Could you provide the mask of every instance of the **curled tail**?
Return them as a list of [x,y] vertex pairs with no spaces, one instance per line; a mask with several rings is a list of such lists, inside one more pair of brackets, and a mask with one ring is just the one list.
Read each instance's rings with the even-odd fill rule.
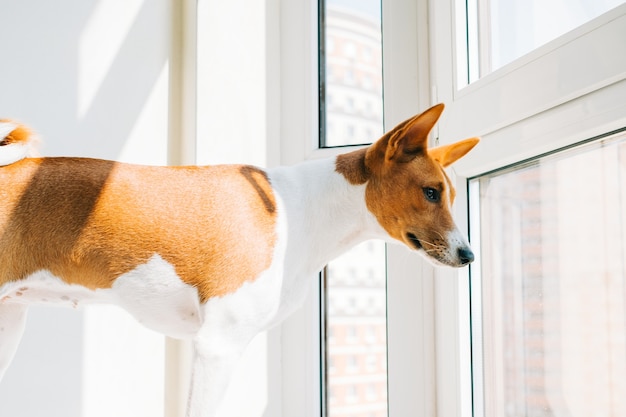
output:
[[28,128],[15,122],[8,120],[0,120],[0,166],[9,165],[22,159],[29,156],[33,156],[35,137]]

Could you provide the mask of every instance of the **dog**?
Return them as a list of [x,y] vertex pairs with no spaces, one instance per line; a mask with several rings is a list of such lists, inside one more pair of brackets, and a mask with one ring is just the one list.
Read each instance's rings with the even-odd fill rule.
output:
[[175,338],[192,339],[194,348],[191,388],[187,415],[191,417],[215,417],[234,366],[251,339],[258,333],[278,323],[304,303],[310,279],[331,260],[364,240],[375,238],[401,243],[437,264],[460,268],[475,258],[463,234],[456,227],[450,211],[456,192],[444,169],[470,151],[479,142],[478,137],[431,149],[427,146],[429,134],[445,107],[441,103],[399,124],[371,146],[331,158],[266,170],[244,165],[152,167],[85,158],[58,157],[38,158],[28,157],[33,136],[25,126],[7,120],[0,122],[0,341],[0,380],[20,343],[29,303],[77,307],[89,303],[117,303],[145,326]]

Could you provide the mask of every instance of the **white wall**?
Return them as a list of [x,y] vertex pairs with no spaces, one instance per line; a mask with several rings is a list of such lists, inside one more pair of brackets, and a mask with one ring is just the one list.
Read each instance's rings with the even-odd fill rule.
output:
[[[37,129],[43,140],[42,154],[97,157],[151,164],[167,163],[168,145],[169,67],[172,11],[170,0],[67,0],[44,1],[30,0],[0,0],[2,23],[0,27],[0,117],[15,118]],[[15,417],[97,417],[101,416],[132,417],[163,415],[163,338],[142,328],[125,313],[112,307],[96,307],[83,311],[37,307],[31,309],[25,335],[17,355],[0,386],[0,415]]]
[[[60,0],[53,2],[38,0],[0,0],[0,9],[6,23],[0,26],[0,38],[5,49],[0,67],[0,117],[15,118],[35,128],[43,138],[42,154],[97,157],[145,164],[243,162],[262,166],[275,165],[280,161],[280,1],[243,0],[223,2],[184,0]],[[169,342],[166,348],[162,337],[143,329],[118,308],[101,306],[81,311],[32,307],[23,343],[0,388],[0,416],[23,417],[106,417],[179,416],[184,410],[188,353],[185,345]],[[281,331],[277,329],[258,336],[246,352],[227,395],[226,414],[234,416],[281,416]]]

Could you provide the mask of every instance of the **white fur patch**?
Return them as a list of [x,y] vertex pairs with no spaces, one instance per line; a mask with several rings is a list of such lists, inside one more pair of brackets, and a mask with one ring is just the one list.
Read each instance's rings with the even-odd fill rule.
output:
[[77,308],[85,304],[98,303],[115,304],[125,309],[141,323],[154,330],[173,337],[192,337],[198,330],[202,322],[197,289],[181,281],[175,272],[174,268],[156,253],[148,262],[119,277],[110,289],[91,290],[79,285],[69,285],[48,271],[39,271],[23,280],[5,283],[0,289],[0,304],[37,304],[63,306]]
[[183,338],[193,337],[202,324],[198,292],[195,288],[183,282],[176,273],[174,267],[156,253],[146,264],[140,265],[133,270],[120,276],[115,282],[111,290],[115,295],[116,299],[115,303],[128,311],[141,323],[154,330],[172,337]]
[[5,283],[0,289],[0,305],[5,303],[30,304],[38,304],[58,306],[63,306],[76,308],[86,302],[106,302],[111,300],[106,298],[104,293],[100,294],[96,292],[79,285],[69,285],[47,271],[39,271],[22,280]]
[[24,144],[16,143],[11,144],[0,147],[0,166],[6,166],[25,158],[29,152],[29,146]]

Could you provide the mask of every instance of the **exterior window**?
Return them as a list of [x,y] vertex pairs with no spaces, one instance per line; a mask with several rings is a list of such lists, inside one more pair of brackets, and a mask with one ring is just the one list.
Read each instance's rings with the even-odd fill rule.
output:
[[[341,417],[349,417],[362,410],[369,412],[378,417],[387,416],[387,406],[386,395],[387,387],[386,358],[387,347],[386,330],[386,280],[385,247],[384,242],[372,241],[359,245],[346,254],[329,264],[325,272],[323,286],[325,306],[322,310],[324,328],[327,336],[323,344],[325,361],[324,382],[326,389],[326,416]],[[370,303],[381,307],[374,309],[370,308]],[[332,402],[328,390],[332,390],[333,396]]]
[[494,71],[612,9],[624,3],[624,0],[582,0],[575,2],[555,0],[468,0],[468,32],[470,36],[470,60],[469,83]]
[[472,345],[475,415],[491,417],[536,416],[626,416],[626,221],[626,135],[621,133],[505,170],[482,176],[470,182],[470,207],[473,214],[472,239],[476,248],[480,248],[480,269],[472,269]]
[[[320,24],[320,66],[319,70],[320,100],[320,148],[372,143],[383,134],[383,116],[381,8],[380,0],[347,1],[343,0],[319,0]],[[339,105],[331,108],[328,100],[332,96],[336,97]],[[331,124],[336,127],[332,131],[328,128]],[[366,111],[371,107],[374,111]]]

